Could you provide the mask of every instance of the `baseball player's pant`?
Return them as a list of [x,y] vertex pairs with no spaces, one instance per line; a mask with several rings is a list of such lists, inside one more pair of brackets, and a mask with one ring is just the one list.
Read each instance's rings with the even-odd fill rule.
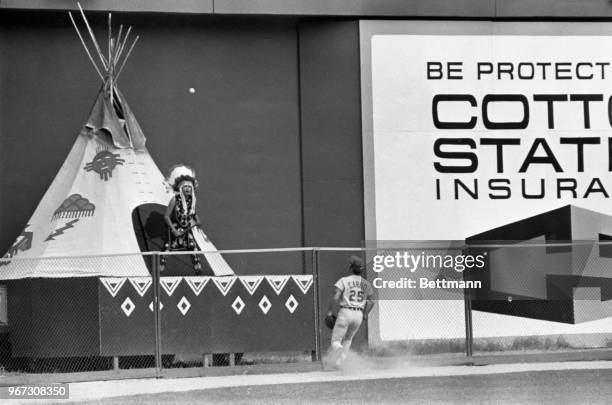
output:
[[331,343],[331,347],[337,358],[340,362],[344,360],[349,352],[352,341],[362,322],[363,316],[363,312],[361,311],[341,308],[338,313],[337,319],[332,334]]

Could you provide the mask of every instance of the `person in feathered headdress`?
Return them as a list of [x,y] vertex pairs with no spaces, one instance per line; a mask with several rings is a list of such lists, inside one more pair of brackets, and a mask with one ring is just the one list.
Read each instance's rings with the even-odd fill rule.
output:
[[[199,219],[195,211],[196,203],[196,199],[195,190],[197,186],[194,169],[181,164],[173,167],[170,171],[167,181],[174,191],[174,195],[169,203],[164,216],[168,229],[168,239],[163,250],[189,250],[194,251],[198,248],[193,235],[193,227],[199,226]],[[201,273],[202,268],[200,258],[196,255],[192,255],[192,260],[196,273]],[[162,265],[166,264],[166,257],[162,255]]]

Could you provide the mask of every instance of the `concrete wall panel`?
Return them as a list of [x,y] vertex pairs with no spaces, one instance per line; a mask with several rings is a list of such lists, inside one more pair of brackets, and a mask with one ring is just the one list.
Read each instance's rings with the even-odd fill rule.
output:
[[215,13],[224,14],[275,14],[298,15],[343,15],[366,16],[453,16],[476,17],[490,17],[494,15],[495,5],[494,0],[430,0],[426,1],[416,0],[298,0],[288,1],[284,0],[215,0]]
[[[214,0],[134,0],[130,1],[114,0],[98,0],[94,1],[82,1],[83,10],[108,11],[147,12],[195,13],[212,13]],[[70,0],[2,0],[0,3],[0,8],[15,9],[68,10],[78,10],[77,2]]]

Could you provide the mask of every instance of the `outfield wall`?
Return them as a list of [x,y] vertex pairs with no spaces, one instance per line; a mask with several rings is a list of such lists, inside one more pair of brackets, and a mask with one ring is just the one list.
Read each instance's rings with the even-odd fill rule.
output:
[[[477,45],[453,42],[458,37],[485,36],[517,36],[525,26],[530,37],[565,35],[576,26],[580,37],[592,35],[606,48],[608,24],[600,20],[612,17],[612,5],[602,0],[563,2],[525,0],[503,1],[376,1],[340,2],[302,1],[292,7],[282,1],[268,0],[245,2],[226,0],[212,2],[174,2],[169,11],[169,2],[130,2],[129,8],[121,2],[95,3],[96,11],[113,10],[113,22],[131,24],[141,37],[118,83],[148,137],[148,150],[163,172],[178,161],[194,165],[200,181],[199,210],[211,238],[220,249],[308,246],[359,246],[365,238],[420,239],[421,232],[404,216],[417,194],[402,195],[406,188],[401,170],[422,170],[427,176],[431,159],[416,169],[389,166],[390,173],[374,172],[369,125],[372,120],[368,81],[372,50],[364,47],[374,33],[413,35],[411,57],[435,50],[414,35],[434,37],[447,53],[459,52],[463,62],[480,57]],[[13,0],[0,2],[0,190],[0,249],[5,252],[23,228],[59,168],[85,120],[100,84],[67,18],[66,9],[75,7],[63,1],[42,2]],[[247,274],[284,273],[287,266],[309,272],[308,258],[293,258],[280,261],[272,258],[235,262]],[[471,227],[455,226],[460,215],[453,203],[441,210],[462,238],[505,223],[460,219]],[[322,275],[321,305],[326,306],[332,282],[346,271],[345,257],[340,254],[328,259]],[[391,198],[372,187],[371,176],[382,176],[402,183],[388,183],[391,190],[401,191]],[[550,23],[490,22],[497,19],[527,18],[579,20],[583,23]],[[91,12],[90,19],[105,36],[106,14]],[[401,112],[411,130],[430,130]],[[371,203],[375,196],[390,205],[382,211],[373,210]],[[382,222],[371,223],[378,214],[393,224],[383,233]],[[409,59],[401,61],[407,69],[402,80],[413,78]],[[553,47],[563,54],[566,44],[559,39],[552,41]],[[431,157],[426,145],[412,161]],[[566,49],[589,49],[602,56],[596,48],[574,44]],[[528,207],[510,219],[539,212]],[[545,118],[541,111],[531,125],[542,125]],[[418,191],[431,192],[431,177]],[[580,182],[583,196],[590,183],[588,179]],[[420,119],[431,117],[431,111],[423,109]],[[434,238],[451,239],[451,235],[435,233]],[[520,61],[528,52],[508,56]],[[558,206],[541,203],[543,211]],[[411,144],[407,156],[418,154]],[[438,18],[446,21],[418,21],[426,18]],[[366,141],[362,152],[362,123]],[[457,80],[458,91],[467,82]],[[512,46],[522,40],[509,38]],[[515,119],[521,111],[509,111]],[[497,163],[489,160],[488,171]],[[445,120],[450,110],[441,110]],[[436,204],[418,208],[427,211]],[[580,126],[562,129],[572,132]],[[387,21],[366,20],[381,17]]]

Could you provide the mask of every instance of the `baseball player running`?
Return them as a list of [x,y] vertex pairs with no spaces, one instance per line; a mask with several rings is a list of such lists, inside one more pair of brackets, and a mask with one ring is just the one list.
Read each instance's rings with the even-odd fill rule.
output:
[[374,304],[372,299],[373,291],[371,284],[361,276],[365,270],[361,258],[352,255],[349,259],[351,275],[340,278],[335,284],[335,290],[327,314],[328,317],[333,317],[333,309],[339,307],[337,318],[332,332],[331,345],[328,356],[328,361],[333,367],[338,368],[346,358],[351,346],[352,340],[359,328],[363,320],[367,319],[367,316]]

